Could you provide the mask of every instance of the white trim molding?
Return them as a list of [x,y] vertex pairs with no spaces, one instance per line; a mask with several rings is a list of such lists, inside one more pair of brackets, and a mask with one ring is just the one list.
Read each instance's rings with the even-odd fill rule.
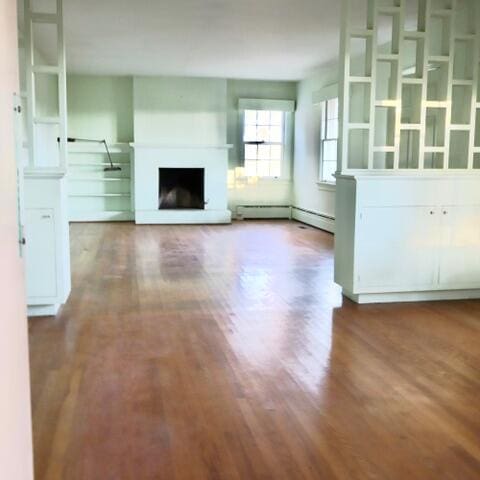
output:
[[239,110],[262,110],[281,111],[287,113],[293,113],[295,110],[295,101],[289,100],[256,99],[251,99],[239,98]]

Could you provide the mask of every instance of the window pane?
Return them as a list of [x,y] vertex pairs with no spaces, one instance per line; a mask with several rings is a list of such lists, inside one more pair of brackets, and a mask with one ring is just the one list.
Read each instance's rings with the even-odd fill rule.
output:
[[257,111],[253,110],[245,110],[245,125],[254,125],[256,124],[257,116]]
[[258,159],[263,160],[269,160],[270,158],[270,145],[259,145],[258,148]]
[[271,142],[282,143],[283,139],[282,132],[282,128],[279,126],[274,126],[270,128],[270,140]]
[[257,140],[266,142],[270,140],[270,134],[269,127],[267,126],[261,126],[257,127],[257,132],[256,134]]
[[336,162],[328,161],[327,161],[323,163],[322,174],[322,180],[325,181],[329,182],[333,182],[336,180],[333,176],[336,170],[336,166],[337,166]]
[[324,162],[328,161],[332,161],[336,162],[337,156],[337,142],[338,141],[334,140],[323,141],[323,160]]
[[255,160],[257,157],[257,146],[255,145],[245,145],[245,159],[250,159]]
[[271,161],[270,164],[270,175],[274,177],[280,177],[281,175],[281,162],[279,161]]
[[257,161],[252,160],[248,160],[246,161],[245,162],[245,175],[248,176],[255,176],[257,175],[257,171],[256,167],[257,165]]
[[245,126],[244,133],[244,141],[255,141],[256,139],[256,127],[254,126]]
[[270,125],[270,111],[258,111],[257,114],[257,124],[260,125]]
[[338,138],[338,120],[336,119],[330,119],[332,120],[328,120],[327,127],[327,138],[331,139],[335,139]]
[[277,111],[272,111],[271,114],[270,124],[273,125],[281,126],[282,125],[283,117],[283,112]]
[[270,158],[273,160],[281,160],[282,158],[282,146],[280,145],[272,145],[271,147],[271,151]]
[[269,163],[271,162],[265,161],[258,161],[257,164],[257,175],[261,177],[268,177],[269,175]]
[[333,119],[338,118],[338,97],[334,99],[328,100],[327,105],[328,103],[327,114],[327,118],[329,119]]

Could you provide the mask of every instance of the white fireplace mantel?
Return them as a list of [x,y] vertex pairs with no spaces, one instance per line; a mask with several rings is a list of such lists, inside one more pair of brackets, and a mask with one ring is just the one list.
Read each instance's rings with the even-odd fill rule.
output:
[[[171,145],[148,143],[132,143],[132,172],[134,191],[134,200],[135,220],[136,224],[198,224],[231,223],[231,213],[227,207],[227,192],[228,150],[232,145]],[[160,168],[204,168],[206,209],[175,209],[167,210],[158,208],[159,180],[159,172]]]

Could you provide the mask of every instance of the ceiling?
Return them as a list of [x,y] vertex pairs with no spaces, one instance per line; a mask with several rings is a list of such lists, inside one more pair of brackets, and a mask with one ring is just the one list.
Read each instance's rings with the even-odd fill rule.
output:
[[69,72],[96,74],[174,75],[285,80],[298,80],[314,67],[334,60],[338,57],[339,43],[340,0],[64,0],[67,65]]

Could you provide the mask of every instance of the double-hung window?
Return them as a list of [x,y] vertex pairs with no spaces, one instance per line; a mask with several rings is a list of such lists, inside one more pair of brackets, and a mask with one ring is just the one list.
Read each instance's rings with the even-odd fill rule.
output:
[[276,178],[282,176],[282,165],[285,152],[285,114],[283,111],[265,110],[256,110],[246,109],[244,113],[243,138],[244,147],[245,175],[248,177],[265,177]]
[[321,103],[321,110],[322,114],[321,125],[320,165],[319,172],[319,181],[323,183],[335,183],[335,179],[334,175],[337,168],[337,149],[338,143],[339,117],[338,98],[332,98]]

